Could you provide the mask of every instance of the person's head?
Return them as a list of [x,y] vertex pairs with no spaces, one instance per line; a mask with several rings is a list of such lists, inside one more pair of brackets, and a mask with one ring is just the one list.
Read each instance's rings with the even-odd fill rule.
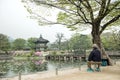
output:
[[97,44],[93,44],[94,45],[91,47],[96,48],[98,49],[98,48]]

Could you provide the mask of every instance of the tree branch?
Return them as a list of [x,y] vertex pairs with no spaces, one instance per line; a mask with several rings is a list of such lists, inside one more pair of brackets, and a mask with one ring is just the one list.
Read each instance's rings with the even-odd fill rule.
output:
[[98,0],[95,0],[100,6],[101,4]]
[[106,2],[106,0],[102,0],[101,6],[97,17],[98,18],[100,19],[97,19],[101,21],[102,17],[103,19],[103,14],[105,10]]
[[[46,25],[48,25],[59,24],[67,26],[74,26],[80,23],[80,22],[76,22],[71,24],[67,24],[58,22],[51,22],[53,23],[49,22],[51,23],[47,22]],[[81,22],[81,23],[82,23],[83,22]]]
[[[82,7],[79,5],[82,3],[79,2],[75,3],[75,1],[69,0],[68,0],[71,4],[75,5],[77,9],[77,13],[82,20],[86,23],[89,22],[90,23],[88,19],[87,19],[85,14],[82,10]],[[78,5],[77,6],[77,4],[78,4]]]
[[118,20],[119,20],[120,16],[120,15],[118,15],[116,16],[108,22],[102,26],[101,31],[100,29],[100,34],[104,31],[107,26],[113,23]]
[[[72,26],[76,25],[80,23],[84,23],[79,21],[78,21],[74,23],[68,24],[57,22],[53,22],[49,20],[48,20],[41,16],[33,12],[32,13],[38,17],[35,17],[39,19],[40,17],[39,23],[45,23],[47,25],[59,24],[68,26]],[[88,23],[90,22],[85,22]],[[42,20],[41,21],[41,19],[42,19]]]
[[104,13],[104,16],[108,15],[112,10],[116,8],[116,5],[117,7],[120,3],[120,1],[119,1],[115,4],[114,4],[112,8],[109,9],[110,3],[111,0],[109,0],[108,3],[106,10]]
[[[89,4],[89,0],[84,0],[84,1],[81,1],[82,3],[86,8],[89,11],[90,14],[90,18],[91,18],[92,23],[94,22],[93,10],[92,10],[92,7],[90,6],[90,4]],[[85,4],[84,1],[87,3]],[[86,5],[87,4],[87,5]]]
[[[64,4],[62,3],[55,4],[54,2],[54,4],[48,3],[44,1],[40,1],[36,0],[38,1],[34,0],[35,2],[41,4],[52,7],[59,9],[68,13],[76,15],[73,13],[76,13],[74,10],[66,9],[57,5],[62,4]],[[70,3],[63,3],[65,4],[69,4]]]
[[[73,14],[77,16],[79,16],[75,14],[77,13],[79,13],[69,9],[66,9],[64,8],[53,4],[44,2],[42,1],[43,2],[40,1],[36,2],[44,5],[47,5],[53,7],[64,11],[70,14]],[[69,24],[67,24],[55,22],[48,21],[48,20],[37,14],[36,15],[38,16],[44,20],[46,21],[44,22],[49,22],[46,24],[60,24],[64,25],[71,26],[75,25],[79,23],[84,23],[82,22],[79,21],[72,24],[67,25]],[[83,17],[82,15],[79,15],[83,20],[85,24],[86,23],[89,24],[87,23],[91,24],[88,20],[86,21]],[[74,3],[70,0],[68,1],[70,2],[77,7],[80,7],[78,5]],[[71,16],[70,18],[73,20],[74,20]],[[68,2],[67,4],[69,4]],[[64,2],[64,4],[65,4],[65,3]],[[85,14],[84,13],[84,15],[85,15]]]

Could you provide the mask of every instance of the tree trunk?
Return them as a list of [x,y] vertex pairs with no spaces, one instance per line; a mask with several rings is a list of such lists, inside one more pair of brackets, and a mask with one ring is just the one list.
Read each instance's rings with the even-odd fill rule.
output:
[[93,26],[91,34],[92,36],[92,40],[93,44],[97,44],[102,54],[101,55],[101,56],[104,60],[105,56],[108,60],[110,65],[112,65],[112,61],[108,55],[105,51],[105,50],[102,44],[100,35],[98,25],[97,26]]

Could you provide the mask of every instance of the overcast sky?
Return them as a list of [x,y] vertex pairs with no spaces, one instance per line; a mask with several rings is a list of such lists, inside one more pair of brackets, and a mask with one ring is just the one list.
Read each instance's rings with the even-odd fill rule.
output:
[[23,6],[23,3],[22,5],[21,0],[0,0],[0,33],[2,33],[8,36],[9,36],[14,39],[18,38],[22,38],[27,39],[31,37],[39,37],[41,33],[43,37],[43,38],[47,39],[51,42],[54,42],[56,39],[55,35],[57,34],[55,33],[63,33],[65,37],[66,38],[70,38],[73,33],[74,32],[68,31],[70,30],[64,27],[62,27],[55,25],[57,26],[46,27],[48,26],[44,27],[42,25],[42,27],[38,25],[37,21],[30,19],[29,20],[29,16],[28,18],[29,14]]

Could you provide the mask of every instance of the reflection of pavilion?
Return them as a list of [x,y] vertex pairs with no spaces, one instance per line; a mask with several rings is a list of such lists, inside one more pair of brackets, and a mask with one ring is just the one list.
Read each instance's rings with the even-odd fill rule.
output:
[[43,38],[41,34],[40,36],[35,42],[35,50],[37,51],[38,50],[43,51],[47,49],[47,45],[46,45],[49,41]]

